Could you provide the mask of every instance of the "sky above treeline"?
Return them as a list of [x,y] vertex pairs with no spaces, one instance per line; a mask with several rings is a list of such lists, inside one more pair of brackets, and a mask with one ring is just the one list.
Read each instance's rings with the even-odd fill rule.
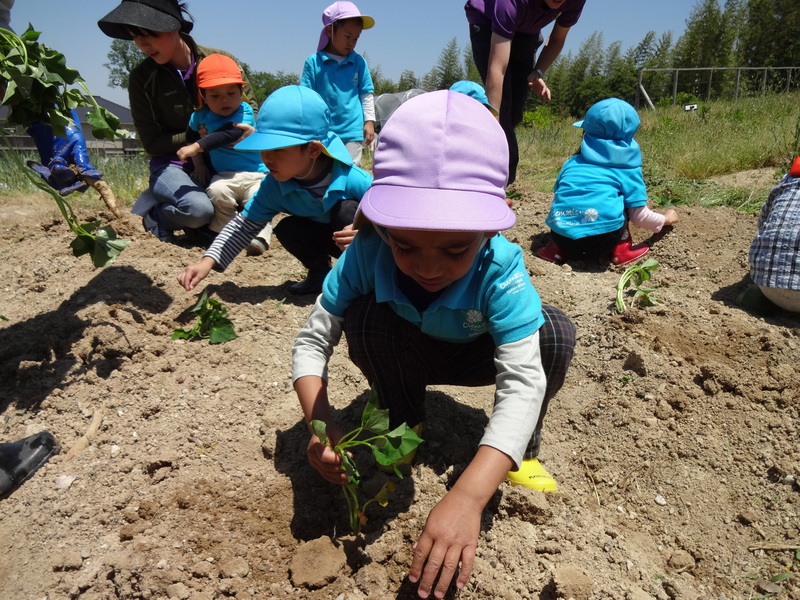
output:
[[[295,73],[300,74],[306,57],[314,52],[322,25],[321,14],[330,1],[265,2],[261,0],[186,0],[195,21],[193,36],[199,44],[227,50],[256,71]],[[361,0],[356,2],[361,12],[376,18],[375,28],[362,32],[356,51],[366,56],[371,67],[379,66],[383,76],[396,82],[405,69],[421,78],[435,66],[442,51],[454,37],[462,50],[470,43],[462,0],[407,0],[397,3],[380,0]],[[79,70],[93,94],[127,106],[127,91],[108,87],[107,55],[112,41],[99,30],[95,22],[119,4],[111,0],[83,0],[79,2],[55,2],[51,0],[16,0],[11,15],[11,26],[19,34],[30,24],[42,34],[40,41],[63,53],[69,66]],[[602,33],[605,46],[620,40],[623,50],[638,44],[651,29],[658,35],[671,31],[674,42],[685,31],[686,21],[699,0],[674,0],[670,2],[637,2],[630,0],[587,0],[581,20],[570,30],[564,52],[576,53],[584,41],[595,32]]]

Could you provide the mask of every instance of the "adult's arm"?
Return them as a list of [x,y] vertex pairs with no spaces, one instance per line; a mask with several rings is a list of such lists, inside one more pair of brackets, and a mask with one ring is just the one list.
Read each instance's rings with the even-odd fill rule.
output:
[[550,102],[550,91],[543,78],[539,74],[547,71],[547,70],[561,53],[570,27],[565,27],[555,23],[550,35],[547,40],[540,53],[533,70],[528,78],[529,85],[532,91],[538,95],[542,100]]
[[488,64],[487,68],[486,87],[487,98],[490,104],[499,111],[501,107],[503,84],[510,58],[511,46],[512,40],[503,37],[498,34],[493,32],[491,38]]

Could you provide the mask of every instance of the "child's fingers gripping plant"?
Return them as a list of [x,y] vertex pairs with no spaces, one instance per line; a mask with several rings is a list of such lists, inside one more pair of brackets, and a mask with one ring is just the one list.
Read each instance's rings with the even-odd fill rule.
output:
[[198,302],[189,312],[198,316],[194,326],[190,329],[176,328],[172,334],[172,339],[208,339],[211,344],[223,343],[234,339],[238,337],[233,328],[233,324],[227,315],[227,309],[218,301],[208,297],[208,291],[204,290]]
[[636,290],[630,301],[631,308],[637,301],[641,304],[647,306],[657,304],[658,300],[651,295],[655,288],[642,287],[643,283],[651,279],[652,273],[659,265],[658,261],[652,258],[649,258],[642,263],[636,263],[628,267],[622,274],[616,286],[616,308],[619,313],[623,313],[626,309],[624,294],[625,290],[630,286]]
[[[393,468],[396,475],[403,477],[397,466],[398,462],[414,451],[423,440],[405,422],[389,432],[389,410],[379,409],[376,390],[373,386],[367,404],[361,418],[361,425],[343,436],[336,445],[332,445],[326,433],[326,426],[323,421],[313,420],[310,424],[310,429],[321,441],[342,457],[342,464],[347,476],[347,483],[343,485],[343,492],[348,505],[350,525],[354,534],[358,534],[362,525],[366,522],[365,509],[371,502],[378,502],[382,507],[388,504],[388,494],[394,490],[394,482],[388,481],[373,498],[360,505],[358,490],[361,483],[361,476],[349,451],[356,446],[366,446],[370,448],[377,464]],[[374,435],[362,440],[358,439],[364,431]]]

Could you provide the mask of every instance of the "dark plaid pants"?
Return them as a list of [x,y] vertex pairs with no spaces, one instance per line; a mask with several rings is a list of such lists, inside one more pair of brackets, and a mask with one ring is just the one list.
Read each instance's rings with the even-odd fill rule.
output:
[[[400,317],[385,303],[376,303],[374,295],[357,298],[345,313],[344,328],[351,360],[357,365],[371,384],[377,386],[382,407],[389,409],[391,426],[395,427],[404,422],[413,427],[425,419],[425,390],[428,385],[484,386],[495,383],[496,369],[494,362],[495,345],[490,335],[486,334],[469,343],[455,343],[433,339],[421,332],[419,328]],[[534,458],[538,453],[543,422],[550,400],[562,386],[573,355],[575,340],[575,327],[564,312],[552,306],[544,305],[543,310],[545,321],[539,331],[540,350],[546,381],[546,390],[537,425],[524,458]]]

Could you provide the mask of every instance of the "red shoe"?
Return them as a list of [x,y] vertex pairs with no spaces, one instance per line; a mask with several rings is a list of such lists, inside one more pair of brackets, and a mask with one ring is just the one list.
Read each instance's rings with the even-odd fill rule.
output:
[[562,252],[560,248],[552,239],[545,247],[539,249],[536,253],[539,257],[549,262],[559,265],[563,264],[565,261],[562,255]]
[[625,229],[620,240],[612,252],[611,259],[613,264],[619,266],[627,265],[634,262],[648,253],[650,249],[645,243],[633,245],[628,225]]
[[626,247],[622,243],[616,247],[612,254],[612,262],[614,265],[621,266],[627,265],[636,261],[640,258],[648,254],[650,247],[643,243],[632,246],[629,241]]

